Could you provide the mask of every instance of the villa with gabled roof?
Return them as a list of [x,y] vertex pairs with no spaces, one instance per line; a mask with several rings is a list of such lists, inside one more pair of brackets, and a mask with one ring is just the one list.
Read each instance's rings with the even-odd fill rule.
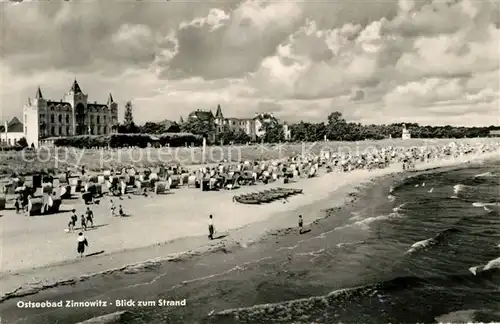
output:
[[[215,130],[214,136],[223,132],[228,129],[233,130],[239,129],[243,131],[253,140],[264,135],[263,125],[267,123],[279,123],[278,119],[271,113],[255,113],[255,116],[250,118],[243,118],[225,117],[219,104],[216,110],[215,115],[210,111],[197,110],[190,113],[188,118],[195,118],[206,122],[213,123]],[[290,140],[290,132],[286,123],[284,125],[285,136],[285,140]]]

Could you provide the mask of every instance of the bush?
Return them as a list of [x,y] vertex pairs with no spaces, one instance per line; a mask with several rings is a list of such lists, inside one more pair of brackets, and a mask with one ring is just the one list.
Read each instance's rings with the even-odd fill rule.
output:
[[203,136],[199,135],[195,135],[190,133],[164,133],[159,135],[158,134],[159,141],[158,141],[161,146],[169,145],[171,147],[181,147],[187,145],[201,146],[203,142]]
[[191,145],[202,145],[203,139],[201,136],[188,133],[166,133],[156,136],[148,134],[123,134],[101,135],[87,135],[57,138],[54,142],[54,146],[63,147],[88,148],[101,147],[110,147],[114,148],[129,147],[135,147],[146,148],[150,142],[153,146],[157,143],[162,146],[168,145],[174,147],[184,146],[186,144]]
[[25,137],[23,137],[17,141],[17,145],[21,147],[21,148],[25,148],[29,146],[27,141]]

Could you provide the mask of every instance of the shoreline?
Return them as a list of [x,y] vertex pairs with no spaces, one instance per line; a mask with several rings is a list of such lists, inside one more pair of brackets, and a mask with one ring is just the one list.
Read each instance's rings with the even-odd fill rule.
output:
[[[315,206],[327,199],[329,208],[341,207],[348,201],[351,193],[358,192],[358,188],[364,184],[392,174],[402,173],[400,166],[396,164],[384,169],[368,172],[354,171],[348,174],[330,173],[331,177],[335,180],[335,176],[345,176],[344,183],[331,190],[332,183],[327,182],[329,192],[326,197],[308,201],[304,204],[297,204],[289,210],[271,213],[270,217],[260,221],[247,224],[242,227],[227,230],[229,238],[207,243],[206,236],[192,236],[179,238],[166,242],[135,249],[127,249],[86,259],[69,260],[64,262],[2,275],[2,295],[0,299],[0,303],[9,299],[35,294],[43,290],[63,285],[69,285],[80,281],[84,281],[96,276],[121,271],[128,273],[136,273],[149,266],[164,262],[173,262],[194,256],[202,255],[239,247],[245,247],[257,242],[273,233],[292,228],[288,225],[295,225],[297,211],[308,206]],[[420,172],[454,166],[459,166],[467,163],[499,158],[499,153],[495,151],[476,156],[466,156],[444,160],[434,161],[417,165],[416,171]],[[305,215],[304,222],[306,226],[326,217],[323,213],[311,213],[314,215]],[[92,269],[83,272],[80,266],[81,262],[85,262],[85,269]],[[329,176],[322,174],[317,178],[321,178]],[[31,278],[31,282],[26,284],[27,278]]]

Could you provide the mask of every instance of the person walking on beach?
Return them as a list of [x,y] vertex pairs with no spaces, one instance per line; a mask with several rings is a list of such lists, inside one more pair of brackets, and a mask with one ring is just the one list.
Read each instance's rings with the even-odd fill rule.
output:
[[81,229],[85,230],[85,231],[87,230],[87,226],[86,222],[85,215],[82,214],[81,217]]
[[68,224],[68,230],[70,231],[74,230],[74,229],[76,225],[77,219],[78,221],[78,216],[76,214],[76,210],[74,209],[72,209],[72,215],[70,216],[70,220]]
[[87,207],[86,215],[86,219],[87,223],[90,223],[90,227],[92,228],[94,227],[93,220],[94,218],[92,210],[91,211],[90,207]]
[[211,214],[209,217],[208,231],[209,229],[209,236],[208,236],[210,240],[213,240],[214,230],[213,216]]
[[299,215],[298,223],[299,229],[299,234],[302,234],[303,230],[303,220],[302,215]]
[[81,259],[83,256],[84,251],[85,253],[85,247],[88,247],[88,242],[86,238],[84,237],[82,232],[81,231],[78,235],[77,242],[77,251],[80,255]]
[[19,207],[21,207],[20,200],[19,198],[16,198],[15,202],[15,206],[16,214],[18,214],[19,213],[21,208]]

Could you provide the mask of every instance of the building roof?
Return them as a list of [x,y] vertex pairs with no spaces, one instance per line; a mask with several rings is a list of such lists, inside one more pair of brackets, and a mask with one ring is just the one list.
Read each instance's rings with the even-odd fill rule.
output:
[[206,111],[196,110],[198,111],[194,111],[189,114],[189,117],[194,118],[196,118],[200,120],[207,121],[215,118],[212,112],[213,111]]
[[239,121],[243,122],[250,121],[254,120],[254,118],[244,118],[228,117],[230,118],[225,118],[225,120],[232,121]]
[[43,96],[40,88],[39,85],[35,96],[36,99],[43,99]]
[[[8,123],[7,126],[7,132],[11,133],[20,132],[20,133],[24,132],[24,127],[17,117],[13,117]],[[5,132],[5,128],[4,125],[0,125],[0,132]]]
[[216,113],[215,118],[220,119],[224,118],[223,115],[220,104],[218,104]]
[[69,105],[71,104],[67,102],[59,101],[47,100],[47,106],[54,105],[62,105],[64,106]]
[[75,93],[83,93],[76,79],[75,79],[71,87],[71,91]]
[[163,126],[166,130],[170,129],[172,127],[178,126],[178,123],[174,122],[176,121],[172,121],[170,120],[166,119],[158,123],[159,124]]

